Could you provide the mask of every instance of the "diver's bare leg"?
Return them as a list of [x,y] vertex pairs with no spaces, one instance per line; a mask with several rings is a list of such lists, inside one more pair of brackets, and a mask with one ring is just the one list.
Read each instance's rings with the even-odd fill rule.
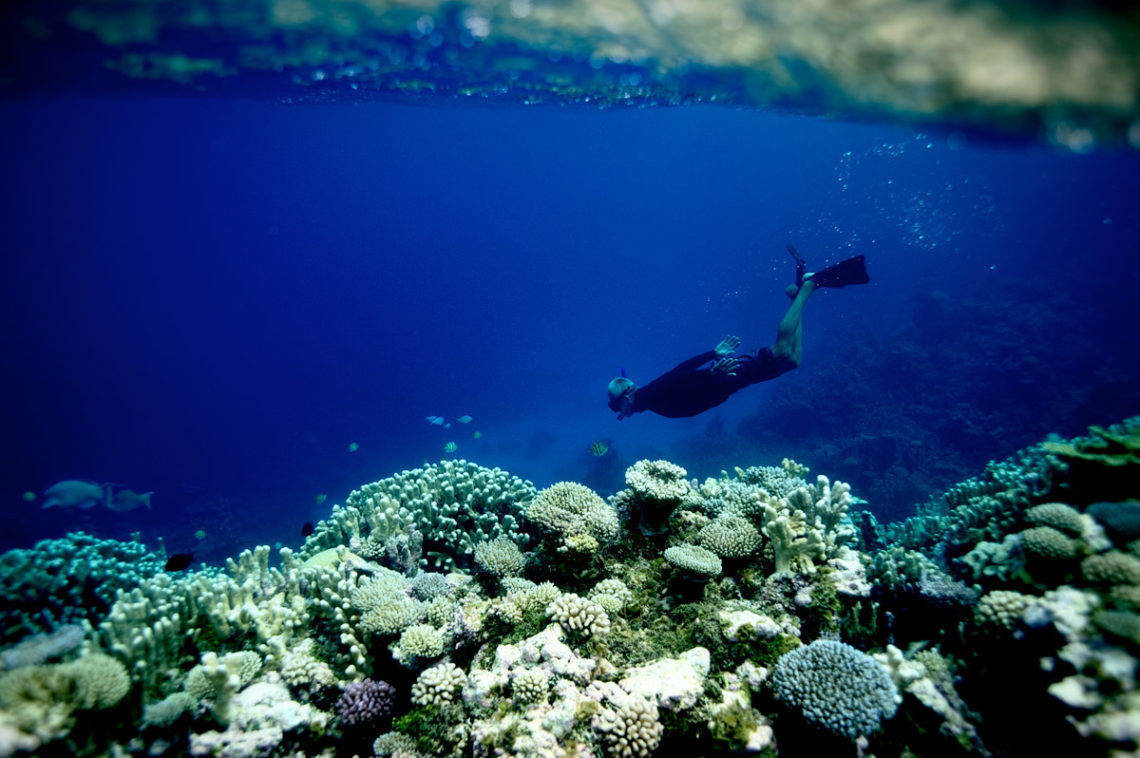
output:
[[798,366],[802,356],[802,320],[803,310],[807,300],[818,287],[813,281],[809,280],[803,283],[793,300],[791,305],[779,324],[776,341],[770,349],[773,355],[778,358],[785,358]]

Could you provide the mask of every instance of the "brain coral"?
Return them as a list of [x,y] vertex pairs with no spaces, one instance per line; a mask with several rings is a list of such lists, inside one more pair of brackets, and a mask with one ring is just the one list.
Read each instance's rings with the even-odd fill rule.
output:
[[870,734],[879,728],[880,722],[893,716],[899,701],[897,689],[885,669],[870,656],[845,643],[828,640],[819,640],[783,655],[777,662],[773,676],[774,689],[782,700],[800,709],[806,719],[817,724],[838,735],[853,738]]
[[1038,526],[1046,526],[1078,536],[1084,532],[1084,526],[1079,512],[1067,504],[1054,502],[1042,504],[1029,508],[1026,512],[1026,518],[1029,523]]
[[559,482],[538,493],[525,511],[525,516],[544,530],[562,540],[562,549],[574,552],[588,552],[613,539],[618,532],[619,522],[614,508],[588,487],[572,482]]
[[1056,560],[1065,560],[1075,558],[1078,554],[1078,546],[1074,541],[1061,532],[1049,526],[1036,526],[1021,532],[1022,543],[1028,556]]

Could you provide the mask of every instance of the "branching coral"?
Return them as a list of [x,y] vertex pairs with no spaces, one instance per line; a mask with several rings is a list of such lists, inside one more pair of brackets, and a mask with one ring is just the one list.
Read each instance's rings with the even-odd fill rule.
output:
[[616,511],[590,488],[572,482],[559,482],[539,492],[525,510],[525,516],[559,541],[559,550],[574,552],[595,552],[601,546],[613,540],[618,531],[619,524]]
[[350,494],[345,505],[335,507],[329,519],[321,522],[302,548],[302,554],[307,557],[329,548],[348,544],[354,538],[383,546],[406,537],[412,532],[422,535],[426,552],[418,563],[451,571],[459,564],[469,566],[476,545],[503,536],[523,547],[527,539],[521,528],[522,513],[535,495],[534,485],[499,469],[488,469],[463,460],[426,465],[364,486]]

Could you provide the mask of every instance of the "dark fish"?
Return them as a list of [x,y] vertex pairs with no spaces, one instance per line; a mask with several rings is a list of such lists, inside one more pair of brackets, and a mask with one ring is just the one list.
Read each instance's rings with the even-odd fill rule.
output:
[[314,533],[314,528],[313,524],[309,522],[305,522],[301,529],[301,533],[302,537],[307,537]]
[[184,570],[190,566],[193,560],[193,551],[186,553],[180,553],[170,556],[164,567],[166,571],[180,571]]

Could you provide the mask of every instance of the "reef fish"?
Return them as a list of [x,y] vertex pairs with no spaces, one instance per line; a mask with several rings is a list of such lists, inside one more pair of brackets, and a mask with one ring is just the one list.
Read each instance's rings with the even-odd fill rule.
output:
[[141,506],[151,508],[150,500],[153,490],[140,494],[128,489],[123,489],[113,494],[109,501],[106,504],[107,508],[116,511],[128,511],[133,510]]
[[348,452],[352,453],[357,451],[359,448],[359,444],[355,442],[351,442],[348,446]]
[[166,571],[180,571],[184,570],[190,566],[193,560],[193,551],[186,553],[178,553],[170,556],[164,566]]
[[45,499],[42,508],[58,507],[63,508],[90,508],[100,504],[109,504],[110,488],[106,485],[100,485],[92,482],[79,480],[64,480],[53,485],[43,492]]
[[307,537],[314,533],[314,525],[310,522],[305,522],[301,528],[301,533],[302,537]]
[[459,423],[465,424],[469,423],[474,419],[469,415],[464,415],[457,418],[456,421]]
[[444,425],[445,421],[444,417],[438,416],[427,416],[425,420],[433,425]]
[[592,454],[597,457],[600,457],[604,455],[608,452],[609,448],[605,443],[600,441],[592,444],[589,449]]
[[456,451],[458,447],[457,443],[453,441],[448,441],[443,447],[445,453],[452,453]]

